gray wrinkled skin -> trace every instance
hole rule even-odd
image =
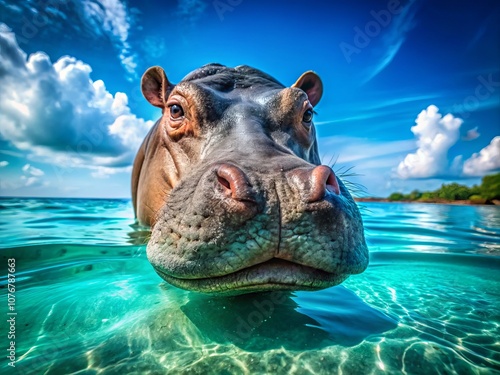
[[[178,167],[179,182],[169,191],[152,221],[152,235],[147,248],[148,258],[158,274],[168,282],[181,288],[202,292],[228,295],[270,290],[315,290],[339,284],[351,274],[361,273],[368,265],[368,254],[359,210],[342,182],[337,177],[340,195],[327,189],[320,199],[308,200],[313,182],[310,172],[320,163],[314,126],[303,136],[301,107],[307,96],[300,88],[286,88],[264,73],[247,67],[208,69],[204,67],[192,73],[178,85],[193,98],[198,132],[196,139],[190,135],[174,141],[162,127],[167,127],[168,108],[145,140],[161,137],[160,147],[168,149],[170,153],[182,153],[183,167]],[[239,168],[245,176],[243,199],[234,199],[218,180],[220,165]],[[140,174],[160,173],[144,163]],[[137,205],[147,204],[139,184]],[[166,178],[165,184],[175,185]]]

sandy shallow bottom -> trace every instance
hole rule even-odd
[[[447,254],[373,253],[370,268],[361,275],[351,277],[343,285],[318,292],[307,292],[254,294],[229,298],[216,298],[183,291],[163,283],[152,270],[144,254],[144,247],[99,247],[47,245],[16,249],[18,256],[17,307],[17,353],[19,360],[16,366],[20,373],[77,374],[169,373],[230,374],[274,373],[281,374],[362,374],[393,373],[422,374],[436,373],[489,374],[500,369],[500,281],[498,274],[500,263],[497,258]],[[89,251],[99,256],[90,257]]]

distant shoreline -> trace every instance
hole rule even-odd
[[[500,200],[494,200],[490,203],[482,203],[474,202],[470,200],[454,200],[434,199],[419,201],[421,200],[397,200],[399,201],[391,200],[387,198],[366,197],[362,197],[358,198],[354,198],[356,202],[370,202],[393,203],[413,203],[436,204],[464,205],[483,206],[500,205]]]

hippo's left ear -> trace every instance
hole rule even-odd
[[[291,87],[296,87],[302,89],[308,96],[310,102],[314,107],[319,102],[322,96],[323,90],[323,85],[321,80],[319,76],[315,72],[311,71],[307,71],[301,75],[297,81]]]
[[[170,83],[167,78],[166,74],[162,68],[158,66],[155,66],[148,69],[144,74],[141,81],[141,89],[144,97],[153,105],[164,109],[166,100],[175,85]]]

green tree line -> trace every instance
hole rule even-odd
[[[489,175],[482,178],[482,182],[479,186],[475,185],[470,187],[456,183],[444,184],[438,189],[434,191],[426,191],[422,192],[415,190],[408,194],[405,194],[397,192],[391,194],[388,198],[391,201],[437,201],[444,200],[448,201],[459,200],[469,200],[474,203],[482,204],[489,203],[493,200],[500,200],[500,173]]]

